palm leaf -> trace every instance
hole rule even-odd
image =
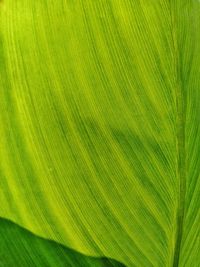
[[[153,266],[200,266],[199,246],[200,214],[200,165],[199,161],[200,145],[199,120],[200,106],[200,2],[196,0],[60,0],[55,1],[5,0],[0,3],[0,134],[1,138],[0,157],[0,216],[16,223],[42,238],[54,241],[89,256],[112,258],[128,266],[146,267]],[[18,252],[4,243],[0,243],[2,251],[7,246],[7,257],[11,256],[22,266]],[[62,260],[56,258],[58,262],[52,261],[50,266],[61,266]],[[31,253],[37,253],[33,251],[23,256],[28,262]],[[41,260],[36,266],[47,266]],[[75,267],[77,256],[73,253]],[[18,240],[19,232],[13,237]],[[1,230],[3,240],[7,239]],[[79,266],[84,266],[81,258]]]

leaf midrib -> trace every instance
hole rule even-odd
[[[186,160],[185,137],[185,121],[186,107],[186,103],[184,95],[182,81],[180,71],[179,50],[177,38],[177,25],[176,16],[177,18],[176,9],[176,3],[173,7],[171,3],[170,7],[172,32],[173,46],[174,70],[175,80],[174,78],[175,86],[176,113],[176,167],[176,175],[178,183],[179,183],[178,188],[179,192],[178,193],[178,200],[176,214],[176,222],[175,243],[173,255],[173,267],[178,267],[179,265],[181,248],[182,244],[183,228],[185,208],[186,179]]]

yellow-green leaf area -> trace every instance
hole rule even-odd
[[[1,205],[0,216],[10,220],[43,238],[54,241],[87,256],[112,258],[129,267],[186,267],[200,267],[199,245],[200,215],[200,164],[199,160],[200,150],[199,116],[200,110],[200,2],[196,0],[39,0],[5,0],[0,3],[0,201]]]

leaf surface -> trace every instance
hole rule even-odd
[[[125,267],[122,264],[111,259],[103,258],[97,258],[86,256],[63,246],[51,240],[46,240],[37,236],[8,220],[0,218],[0,266],[31,267],[45,266],[52,267],[56,266],[59,267],[95,267]]]
[[[42,237],[53,240],[87,255],[98,257],[104,256],[115,259],[129,266],[146,267],[175,266],[200,266],[199,246],[200,214],[200,164],[199,160],[200,148],[199,118],[200,110],[200,2],[196,0],[75,0],[37,0],[4,0],[0,4],[0,201],[1,205],[0,216],[11,220]]]

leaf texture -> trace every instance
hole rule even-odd
[[[129,267],[200,266],[199,246],[200,212],[200,164],[199,160],[200,148],[199,118],[200,112],[200,2],[196,0],[89,0],[37,0],[5,0],[0,3],[0,184],[0,216],[11,220],[43,238],[51,239],[86,255],[113,258]]]
[[[0,221],[0,266],[31,267],[45,266],[52,267],[56,266],[59,267],[80,267],[78,266],[87,267],[125,267],[122,264],[111,259],[101,258],[95,258],[86,256],[76,252],[61,245],[51,240],[46,240],[34,235],[30,232],[15,224],[10,221],[1,218]]]

